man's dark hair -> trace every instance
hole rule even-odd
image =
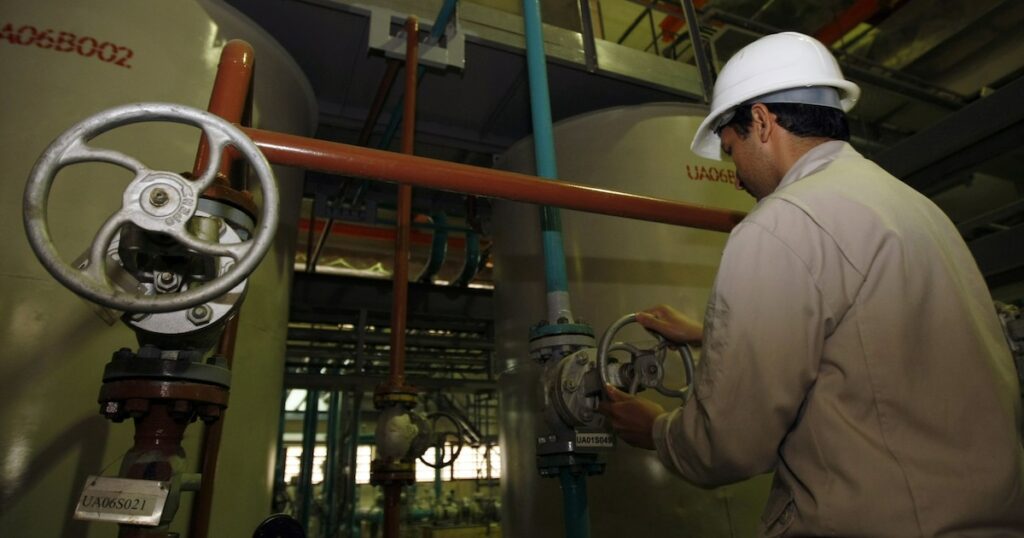
[[[848,122],[844,112],[839,109],[823,106],[795,103],[764,103],[768,110],[776,115],[778,124],[792,134],[799,137],[821,137],[837,140],[848,141],[850,137]],[[738,106],[733,117],[725,126],[731,126],[740,135],[745,138],[749,133],[752,122],[751,104]]]

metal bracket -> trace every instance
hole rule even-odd
[[[365,7],[370,17],[368,47],[372,50],[383,51],[386,57],[404,60],[406,48],[406,38],[402,25],[408,15],[379,7]],[[458,22],[458,13],[456,12],[445,29],[442,40],[428,40],[419,46],[420,55],[419,62],[424,65],[442,69],[453,68],[460,71],[465,68],[465,35]],[[420,19],[419,24],[422,35],[428,35],[435,21]]]

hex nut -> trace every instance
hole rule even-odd
[[[140,418],[148,412],[149,408],[149,401],[141,398],[131,398],[126,400],[124,406],[124,411],[130,416],[134,418]]]
[[[186,315],[187,319],[195,325],[203,325],[211,321],[212,311],[207,305],[203,304],[191,308]]]

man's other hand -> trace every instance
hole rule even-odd
[[[633,396],[619,390],[610,385],[606,385],[605,390],[608,397],[607,401],[600,401],[597,410],[609,419],[613,432],[627,443],[635,447],[649,449],[654,449],[652,430],[655,419],[665,412],[661,406],[651,401]]]
[[[703,326],[670,306],[662,304],[637,312],[637,322],[649,330],[659,333],[669,341],[678,344],[700,345],[702,340]]]

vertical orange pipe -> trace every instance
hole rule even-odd
[[[231,40],[223,48],[208,107],[208,111],[234,123],[240,123],[244,117],[249,99],[253,73],[254,59],[253,47],[245,41]],[[202,485],[194,498],[189,537],[194,538],[204,538],[208,536],[219,451],[222,438],[224,415],[220,419],[204,427],[202,446]],[[226,361],[228,369],[232,367],[239,317],[238,312],[226,325],[219,342],[217,351]],[[205,136],[202,135],[193,170],[194,177],[199,177],[205,169],[209,154],[209,148]],[[223,158],[220,170],[224,174],[217,179],[225,187],[230,187],[229,183],[219,178],[227,178],[231,165],[230,159]]]
[[[407,314],[409,241],[411,225],[412,186],[403,184],[398,186],[398,222],[394,266],[394,285],[391,325],[391,355],[389,383],[394,390],[404,386],[405,338]],[[402,153],[412,154],[414,147],[416,88],[418,69],[418,18],[409,16],[405,25],[407,35]],[[399,483],[384,485],[385,502],[384,509],[384,538],[398,538],[400,529],[400,497],[403,486]]]
[[[396,389],[404,385],[405,351],[405,337],[407,317],[408,277],[408,266],[411,220],[412,186],[402,184],[398,186],[397,219],[398,223],[395,250],[393,278],[393,297],[391,323],[391,354],[389,384]],[[405,73],[404,118],[403,122],[402,153],[413,154],[418,60],[418,20],[411,16],[406,22],[407,43]]]
[[[240,123],[243,117],[253,75],[254,61],[254,50],[250,44],[241,40],[231,40],[223,48],[208,107],[208,111],[234,123]],[[209,148],[205,135],[201,138],[193,170],[193,176],[198,177],[202,174],[209,156]],[[227,173],[230,168],[230,159],[224,159],[221,164],[221,172]]]

